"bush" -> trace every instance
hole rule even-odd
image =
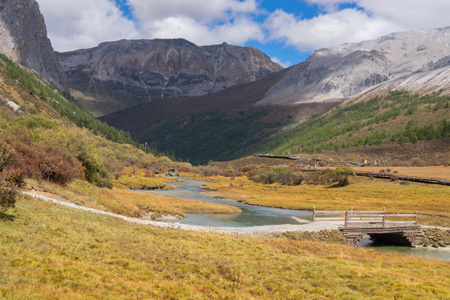
[[[10,182],[0,179],[0,212],[4,213],[5,212],[10,208],[14,208],[15,206],[16,199],[18,192],[17,186],[14,184]]]
[[[349,179],[348,181],[349,176],[355,176],[355,172],[352,168],[343,166],[339,166],[331,173],[332,179],[333,182],[337,182],[337,186],[345,186],[349,184]]]

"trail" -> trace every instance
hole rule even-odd
[[[32,193],[23,191],[22,193],[29,196],[49,202],[68,207],[93,213],[114,217],[133,223],[167,229],[173,229],[189,231],[234,235],[257,236],[267,237],[278,236],[289,231],[314,231],[338,229],[342,222],[324,221],[317,221],[299,225],[270,225],[250,227],[210,227],[184,224],[153,221],[130,217],[125,216],[91,208],[84,207],[76,204],[58,200]]]

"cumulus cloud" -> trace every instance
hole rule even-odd
[[[320,14],[312,18],[301,18],[302,12],[290,12],[282,0],[278,3],[286,8],[270,12],[261,10],[261,4],[264,0],[122,0],[130,9],[132,16],[124,16],[114,0],[37,0],[46,19],[49,36],[55,49],[59,51],[64,51],[95,46],[101,42],[111,40],[145,38],[184,38],[199,45],[216,44],[224,42],[241,45],[251,41],[266,43],[275,42],[295,47],[301,52],[307,52],[324,47],[334,46],[347,42],[356,42],[374,38],[397,31],[402,31],[417,28],[442,27],[450,25],[448,19],[450,8],[450,0],[298,0],[319,7]]]
[[[242,45],[250,40],[263,41],[265,36],[260,24],[252,20],[252,16],[258,11],[258,5],[255,0],[193,0],[189,1],[181,0],[131,0],[127,1],[133,15],[131,19],[126,17],[116,6],[115,2],[110,0],[37,0],[46,19],[49,36],[55,49],[59,51],[64,51],[95,46],[101,42],[109,40],[144,38],[184,38],[199,45],[214,44],[225,42]]]
[[[268,17],[265,23],[270,40],[281,41],[296,48],[300,51],[311,51],[318,48],[334,46],[348,42],[358,42],[364,40],[373,39],[394,32],[421,28],[444,27],[449,25],[448,12],[450,8],[450,1],[444,0],[376,0],[307,0],[308,3],[317,5],[323,10],[322,14],[310,19],[302,19],[296,15],[282,10],[277,10]],[[342,9],[342,5],[350,5],[351,8]]]
[[[138,37],[139,33],[133,22],[123,17],[122,12],[117,8],[113,2],[106,0],[79,0],[75,1],[71,0],[38,0],[41,11],[45,17],[48,30],[48,34],[56,51],[64,51],[82,48],[93,47],[104,41]]]
[[[310,51],[315,49],[337,45],[347,42],[355,42],[375,38],[385,33],[387,33],[401,29],[397,25],[388,21],[378,18],[373,17],[354,9],[346,9],[333,13],[320,15],[311,19],[298,19],[295,15],[279,10],[272,14],[266,21],[266,26],[269,32],[269,38],[273,40],[283,41],[287,44],[295,47],[301,51]]]
[[[254,40],[261,41],[265,38],[261,26],[248,17],[256,12],[258,7],[255,0],[247,0],[243,1],[231,0],[193,0],[189,1],[181,0],[168,0],[164,1],[154,0],[129,0],[144,36],[150,38],[184,38],[199,45],[214,44],[225,42],[242,45],[249,40]]]
[[[257,9],[257,4],[255,0],[246,0],[242,1],[234,0],[167,0],[163,1],[157,0],[128,0],[130,5],[134,8],[135,16],[142,22],[151,22],[154,20],[163,20],[170,17],[177,16],[183,16],[197,21],[203,23],[220,20],[228,20],[240,14],[251,13],[255,12]]]
[[[145,24],[145,31],[148,32],[150,38],[184,38],[199,45],[214,44],[225,42],[242,45],[250,39],[261,41],[264,39],[264,34],[259,26],[255,23],[242,18],[216,26],[210,26],[197,22],[193,19],[179,16],[181,17],[170,17]]]

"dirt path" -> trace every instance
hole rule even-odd
[[[289,231],[317,231],[330,229],[338,229],[342,222],[317,221],[299,225],[270,225],[250,227],[210,227],[184,224],[153,221],[130,217],[85,207],[72,203],[62,201],[29,192],[21,192],[24,194],[39,199],[68,207],[108,216],[119,218],[129,222],[161,228],[170,229],[174,229],[190,231],[214,233],[233,235],[262,236],[277,236]]]

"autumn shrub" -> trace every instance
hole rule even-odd
[[[81,164],[74,158],[62,149],[49,146],[44,146],[38,143],[33,143],[30,138],[25,137],[17,138],[3,134],[0,143],[0,169],[3,179],[18,186],[23,185],[25,178],[44,179],[60,184],[65,184],[80,176],[81,170]]]

